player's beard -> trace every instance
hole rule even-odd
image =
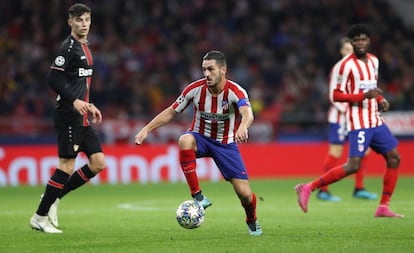
[[[214,89],[212,88],[216,88],[221,81],[222,80],[222,76],[220,72],[217,77],[212,79],[208,84],[208,87]]]
[[[365,50],[358,51],[360,50],[354,50],[354,54],[358,57],[356,58],[362,58],[366,56],[367,52],[367,50],[363,49]]]

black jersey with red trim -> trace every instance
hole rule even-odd
[[[55,118],[54,116],[55,126],[88,126],[89,124],[88,118],[86,114],[82,116],[77,112],[73,106],[73,100],[79,99],[89,103],[89,93],[92,75],[93,73],[93,58],[90,49],[86,43],[81,43],[72,36],[68,36],[61,44],[49,72],[48,79],[49,84],[57,93]]]

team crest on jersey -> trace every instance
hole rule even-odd
[[[58,56],[54,59],[56,60],[54,61],[56,66],[63,66],[65,63],[65,58],[62,56]]]
[[[364,150],[364,145],[360,145],[362,144],[358,145],[358,150],[359,152],[363,152]]]
[[[227,111],[229,108],[229,103],[230,102],[226,101],[223,100],[221,104],[223,111]]]

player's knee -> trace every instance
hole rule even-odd
[[[184,134],[180,136],[178,140],[178,144],[181,150],[182,149],[194,149],[195,145],[195,139],[193,135],[189,134]]]
[[[351,174],[355,173],[359,170],[360,164],[355,162],[349,162],[346,167],[347,174]]]
[[[394,154],[392,155],[387,157],[387,167],[390,168],[398,168],[400,164],[400,156],[398,154]]]
[[[236,189],[236,192],[239,198],[242,203],[247,203],[251,202],[252,194],[252,192],[250,188],[247,188],[243,187],[245,188],[240,188]]]
[[[97,174],[98,173],[102,171],[106,166],[105,159],[103,153],[98,153],[100,154],[95,154],[91,157],[90,162],[90,168],[93,172]]]

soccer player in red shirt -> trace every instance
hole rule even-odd
[[[335,102],[333,99],[334,89],[335,91],[338,78],[340,63],[342,61],[338,61],[332,68],[329,79],[329,99],[331,103],[328,113],[329,132],[328,133],[329,149],[323,165],[324,172],[339,165],[340,163],[344,148],[344,145],[348,138],[348,132],[346,128],[346,113],[349,105],[345,102]],[[362,159],[360,169],[355,174],[355,185],[353,195],[356,198],[367,199],[372,200],[377,199],[377,195],[366,190],[364,186],[364,171],[366,168],[366,163],[367,159]],[[340,201],[340,197],[331,194],[328,189],[328,184],[319,188],[317,198],[321,200],[335,202]],[[345,37],[340,40],[340,48],[339,52],[343,58],[353,52],[353,48],[350,39]],[[369,148],[366,155],[368,154]]]
[[[308,209],[308,202],[311,192],[321,187],[335,182],[355,172],[360,168],[360,164],[368,148],[370,148],[384,157],[387,166],[383,178],[383,189],[379,205],[373,217],[387,217],[400,218],[404,215],[393,212],[389,207],[391,198],[397,183],[398,175],[398,170],[400,163],[400,156],[397,148],[398,142],[385,123],[380,111],[389,111],[389,102],[382,96],[382,92],[377,86],[379,63],[378,57],[368,52],[370,41],[370,31],[367,26],[361,24],[357,24],[350,27],[347,35],[351,40],[354,52],[341,60],[338,75],[336,88],[333,95],[334,101],[339,102],[347,102],[349,106],[347,113],[347,125],[349,132],[349,154],[348,161],[344,164],[330,170],[321,176],[308,183],[295,185],[295,189],[298,197],[298,202],[302,210],[306,213]]]
[[[247,227],[250,235],[258,236],[262,234],[262,230],[256,218],[256,196],[252,191],[249,184],[247,172],[237,144],[247,142],[248,138],[248,129],[253,121],[253,115],[247,92],[238,84],[226,78],[227,65],[224,54],[219,51],[210,51],[203,57],[202,66],[204,77],[187,85],[173,104],[161,112],[138,132],[135,137],[135,144],[142,144],[149,132],[170,122],[177,114],[182,112],[190,105],[194,111],[193,120],[189,128],[178,140],[179,152],[179,160],[192,196],[197,201],[205,208],[211,206],[211,201],[202,194],[196,172],[196,158],[205,157],[213,158],[224,179],[231,183],[245,211]],[[238,123],[238,116],[242,117]]]

